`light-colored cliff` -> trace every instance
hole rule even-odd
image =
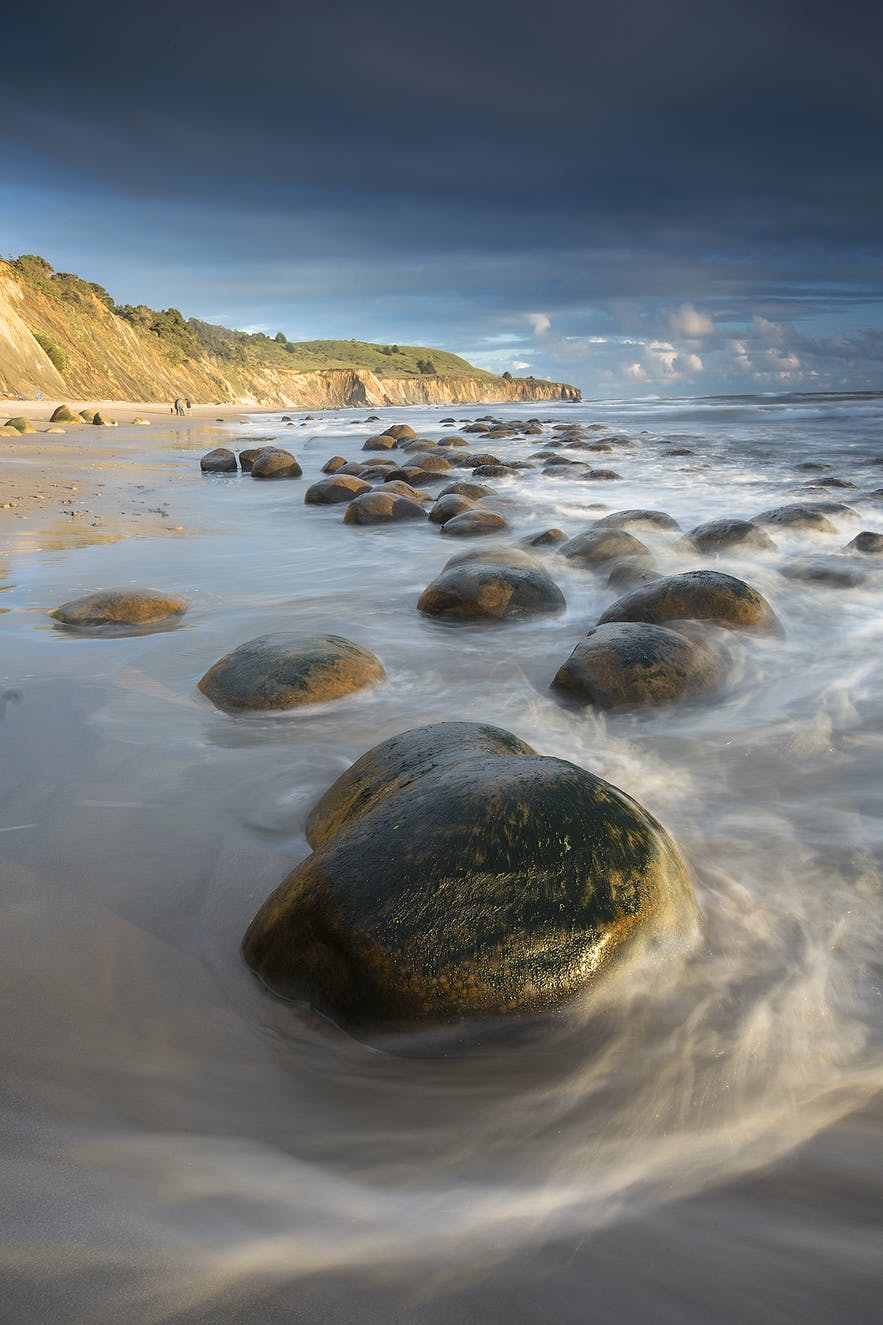
[[[566,384],[494,376],[447,352],[416,347],[378,346],[349,341],[291,344],[185,321],[175,309],[159,313],[143,307],[119,309],[102,288],[65,273],[57,274],[39,258],[0,264],[0,394],[34,396],[37,392],[54,399],[172,400],[179,395],[200,402],[311,409],[421,404],[484,404],[581,399],[579,390]]]

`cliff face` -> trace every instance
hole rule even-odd
[[[148,309],[117,310],[107,293],[76,277],[54,274],[48,264],[32,276],[0,260],[0,394],[43,395],[50,399],[169,400],[181,395],[194,401],[311,409],[420,404],[487,404],[521,401],[580,400],[579,389],[566,384],[494,376],[442,351],[423,351],[444,365],[441,371],[427,371],[432,361],[413,371],[414,347],[378,347],[351,342],[319,343],[283,347],[264,338],[213,329],[224,333],[219,354],[201,341],[195,325],[157,313],[151,326]],[[385,366],[322,364],[324,345],[337,347],[328,357],[339,359],[342,345],[349,358]],[[317,365],[304,371],[298,360]]]

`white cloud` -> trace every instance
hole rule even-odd
[[[538,336],[543,335],[551,329],[551,319],[546,313],[529,313],[527,319],[534,334]]]
[[[699,340],[714,333],[715,327],[713,320],[707,315],[698,311],[691,303],[685,303],[676,311],[668,315],[667,321],[671,330],[675,335],[688,340]]]
[[[526,369],[531,367],[531,363],[528,361],[523,361],[517,360],[512,363],[512,369],[517,370],[515,371]]]

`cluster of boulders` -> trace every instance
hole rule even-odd
[[[307,997],[344,1021],[389,1023],[541,1011],[591,986],[606,968],[631,952],[668,949],[694,936],[700,920],[688,876],[675,844],[656,821],[620,789],[563,760],[541,756],[509,732],[475,723],[442,723],[399,734],[367,751],[326,793],[308,816],[307,837],[312,851],[258,911],[243,940],[243,956],[268,987],[285,997]],[[557,528],[533,529],[514,547],[485,538],[510,532],[509,508],[486,480],[505,479],[529,469],[541,476],[615,483],[618,473],[561,452],[611,452],[632,444],[603,425],[502,421],[487,415],[434,442],[401,423],[368,436],[356,461],[333,455],[303,495],[307,506],[340,506],[349,526],[418,521],[447,538],[480,538],[478,545],[451,557],[419,597],[417,609],[431,623],[499,623],[549,617],[567,610],[559,578],[592,575],[621,595],[606,607],[555,673],[550,686],[563,702],[603,710],[653,707],[712,695],[727,682],[725,631],[775,638],[783,629],[768,599],[747,581],[713,568],[662,575],[653,551],[662,544],[689,557],[769,556],[791,531],[831,533],[852,509],[834,501],[806,501],[762,512],[753,519],[715,519],[685,531],[664,511],[635,508],[606,513],[572,536]],[[337,699],[383,682],[384,666],[372,652],[341,636],[273,633],[243,642],[211,666],[196,685],[224,713],[280,711]],[[53,616],[64,628],[99,634],[173,628],[187,607],[182,599],[123,588],[90,595],[58,607]],[[219,447],[200,460],[203,473],[301,478],[301,466],[290,452],[266,444],[238,452]],[[845,546],[836,565],[789,561],[781,573],[813,583],[857,583],[860,563],[883,554],[883,535],[865,530]],[[499,440],[542,435],[544,448],[528,461],[508,461],[490,447]],[[670,447],[664,455],[692,454],[690,448]]]

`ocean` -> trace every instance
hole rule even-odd
[[[881,765],[883,761],[883,559],[840,554],[859,530],[883,531],[883,395],[784,395],[379,411],[380,425],[358,411],[243,416],[242,423],[117,429],[112,437],[140,469],[137,502],[169,511],[163,536],[108,539],[85,521],[51,538],[22,532],[0,564],[0,742],[3,1237],[0,1318],[14,1325],[231,1325],[242,1321],[399,1325],[634,1322],[870,1322],[879,1313],[881,1168]],[[309,1008],[271,997],[240,960],[239,940],[261,902],[307,852],[305,817],[325,788],[367,748],[406,728],[452,719],[491,722],[622,787],[664,823],[686,858],[706,925],[701,943],[663,965],[624,967],[567,1005],[509,1028],[477,1023],[390,1035],[356,1035]],[[720,633],[728,680],[720,693],[677,706],[600,714],[561,705],[549,681],[619,591],[548,552],[541,555],[568,602],[564,615],[513,623],[449,625],[420,616],[415,601],[457,546],[433,524],[346,527],[341,506],[305,507],[302,494],[331,454],[357,459],[366,436],[397,420],[434,440],[482,414],[543,421],[544,435],[476,443],[505,459],[527,459],[554,436],[554,423],[593,423],[609,453],[559,452],[616,470],[616,482],[543,476],[538,465],[492,482],[512,529],[500,544],[555,526],[573,536],[610,511],[646,507],[670,513],[684,529],[800,501],[843,503],[827,533],[775,527],[775,550],[699,556],[668,531],[639,532],[665,573],[711,567],[745,579],[767,597],[785,628],[782,638]],[[220,713],[195,688],[207,668],[236,644],[277,629],[341,634],[376,652],[388,675],[379,688],[331,703],[274,715]],[[47,611],[91,588],[130,584],[182,593],[191,604],[178,629],[127,638],[85,638],[56,628]],[[265,441],[294,449],[305,478],[273,483],[199,473],[199,455],[217,445],[253,446]],[[781,573],[804,562],[861,569],[861,582],[844,587]]]

